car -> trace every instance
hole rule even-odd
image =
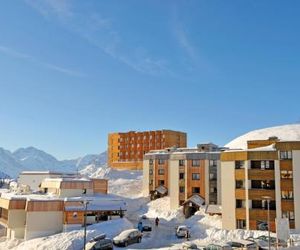
[[[181,226],[176,227],[176,234],[177,238],[181,238],[186,237],[187,233],[190,234],[188,227],[184,225],[179,225]]]
[[[195,243],[188,241],[184,242],[182,244],[182,249],[198,249],[197,245]]]
[[[262,235],[256,238],[250,237],[246,239],[252,241],[256,242],[257,245],[259,249],[268,249],[268,245],[269,245],[268,243],[269,237],[264,235]],[[275,237],[270,237],[270,240],[271,246],[276,246],[277,240]],[[281,241],[278,242],[281,243]]]
[[[140,218],[139,222],[143,223],[142,224],[142,231],[152,231],[152,224],[149,218],[148,219],[146,215],[144,215]]]
[[[138,243],[140,243],[142,239],[142,234],[139,230],[135,229],[129,229],[124,231],[117,236],[113,238],[113,241],[114,245],[119,246],[123,246],[125,247],[131,244]]]
[[[112,250],[113,248],[113,241],[110,239],[108,237],[107,239],[105,234],[102,234],[98,236],[93,238],[86,244],[85,249],[88,250]]]
[[[233,249],[237,248],[242,249],[240,248],[245,249],[258,249],[258,245],[255,241],[245,240],[235,240],[233,241],[227,242],[228,246],[229,244]]]
[[[269,230],[268,229],[268,223],[264,222],[262,222],[258,224],[258,230],[265,231]]]
[[[231,246],[225,243],[221,243],[217,244],[210,244],[204,247],[203,250],[231,250],[232,248]]]

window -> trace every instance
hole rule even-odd
[[[236,201],[236,208],[245,208],[245,201],[238,199]]]
[[[293,171],[283,170],[281,170],[281,178],[284,179],[292,179],[293,177]]]
[[[179,173],[179,179],[182,180],[184,179],[184,173]]]
[[[293,192],[294,191],[281,191],[281,198],[287,200],[289,200],[294,199]]]
[[[210,160],[210,166],[217,166],[217,160]]]
[[[237,221],[236,219],[236,225],[237,229],[246,229],[246,220],[242,220],[238,219]]]
[[[158,164],[161,165],[165,163],[165,160],[161,159],[158,159]]]
[[[200,180],[200,174],[198,173],[192,173],[192,180]]]
[[[158,181],[159,185],[164,185],[165,183],[165,181],[164,180],[160,180]]]
[[[153,169],[149,169],[149,175],[153,175]]]
[[[185,191],[185,187],[180,186],[179,188],[179,192],[182,193],[186,192]]]
[[[153,180],[150,180],[149,183],[149,185],[152,185],[153,184]]]
[[[158,175],[164,175],[164,169],[158,169]]]
[[[213,173],[210,173],[209,176],[210,180],[217,180],[217,174]]]
[[[235,169],[239,169],[244,168],[244,161],[235,161]]]
[[[289,220],[293,220],[296,218],[294,216],[294,212],[292,211],[282,211],[282,217],[284,218],[288,218]]]
[[[192,187],[192,193],[197,194],[201,193],[200,192],[200,187]]]
[[[179,166],[185,166],[185,160],[179,160]]]
[[[292,151],[281,151],[280,154],[280,159],[283,160],[288,159],[292,159]]]
[[[192,166],[195,167],[200,166],[200,160],[192,160]]]
[[[86,194],[87,192],[86,188],[85,190],[84,188],[82,191],[82,194]]]
[[[240,189],[244,188],[244,181],[242,180],[236,180],[236,189]]]
[[[180,200],[179,203],[180,207],[181,206],[183,205],[185,201],[184,200]]]
[[[153,159],[150,159],[149,161],[149,165],[153,165]]]

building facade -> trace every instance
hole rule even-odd
[[[143,169],[143,160],[144,154],[151,150],[155,150],[162,149],[170,147],[187,147],[187,137],[186,133],[177,131],[167,130],[158,130],[156,131],[151,131],[139,132],[133,131],[121,133],[110,133],[108,136],[108,165],[113,168],[122,169]]]
[[[196,148],[191,149],[187,148],[172,148],[159,151],[151,151],[145,155],[144,159],[143,176],[143,192],[145,197],[157,190],[160,186],[164,186],[168,190],[168,194],[170,197],[170,205],[171,209],[175,209],[182,205],[194,195],[200,196],[206,204],[220,204],[221,200],[220,167],[220,149],[215,145],[210,143],[208,144],[201,144]]]
[[[228,230],[240,228],[250,230],[262,230],[266,229],[268,213],[268,202],[270,210],[270,230],[276,231],[275,218],[289,218],[290,228],[300,229],[300,141],[281,141],[276,138],[270,138],[267,140],[262,140],[248,141],[248,149],[242,150],[229,150],[221,153],[222,183],[222,218],[223,228]]]

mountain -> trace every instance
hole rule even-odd
[[[33,147],[27,147],[18,149],[12,153],[10,151],[0,148],[0,179],[6,175],[14,178],[18,176],[19,172],[26,170],[51,170],[58,171],[73,172],[84,169],[88,166],[93,166],[94,170],[106,164],[107,153],[105,152],[98,154],[91,154],[81,157],[75,159],[59,161],[53,156],[43,151]]]
[[[250,140],[262,140],[270,138],[268,137],[273,137],[275,136],[279,138],[277,139],[289,141],[292,140],[300,140],[300,124],[287,124],[289,125],[284,125],[255,130],[249,132],[236,138],[224,146],[226,147],[234,149],[246,149],[247,147],[247,141]]]

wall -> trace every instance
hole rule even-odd
[[[26,185],[29,185],[32,190],[39,190],[39,186],[44,179],[47,178],[54,177],[58,177],[61,175],[45,174],[20,174],[18,179],[18,183]]]
[[[26,221],[25,236],[25,240],[28,240],[37,237],[41,237],[51,235],[57,233],[62,232],[63,226],[63,212],[61,211],[47,211],[43,212],[27,212]]]
[[[295,218],[295,227],[296,229],[300,229],[300,150],[293,150],[293,180],[294,196],[294,200]]]
[[[170,209],[177,209],[179,206],[179,161],[177,160],[169,160],[169,189],[168,193],[170,198]]]
[[[143,196],[147,197],[148,195],[149,197],[149,191],[150,193],[149,186],[149,160],[144,160],[143,163]]]
[[[221,187],[222,191],[222,225],[223,229],[231,230],[236,228],[235,203],[235,162],[233,161],[228,161],[226,162],[221,162],[221,166],[222,170],[221,175],[222,175],[221,179],[222,179]]]
[[[13,239],[17,238],[18,239],[22,239],[24,238],[24,234],[26,219],[26,214],[25,210],[21,209],[13,209],[8,211],[8,226],[10,229],[10,238]]]
[[[86,194],[81,193],[84,191],[81,189],[60,189],[59,197],[66,197],[87,196],[92,196],[93,194],[93,189],[88,189],[86,190]]]

